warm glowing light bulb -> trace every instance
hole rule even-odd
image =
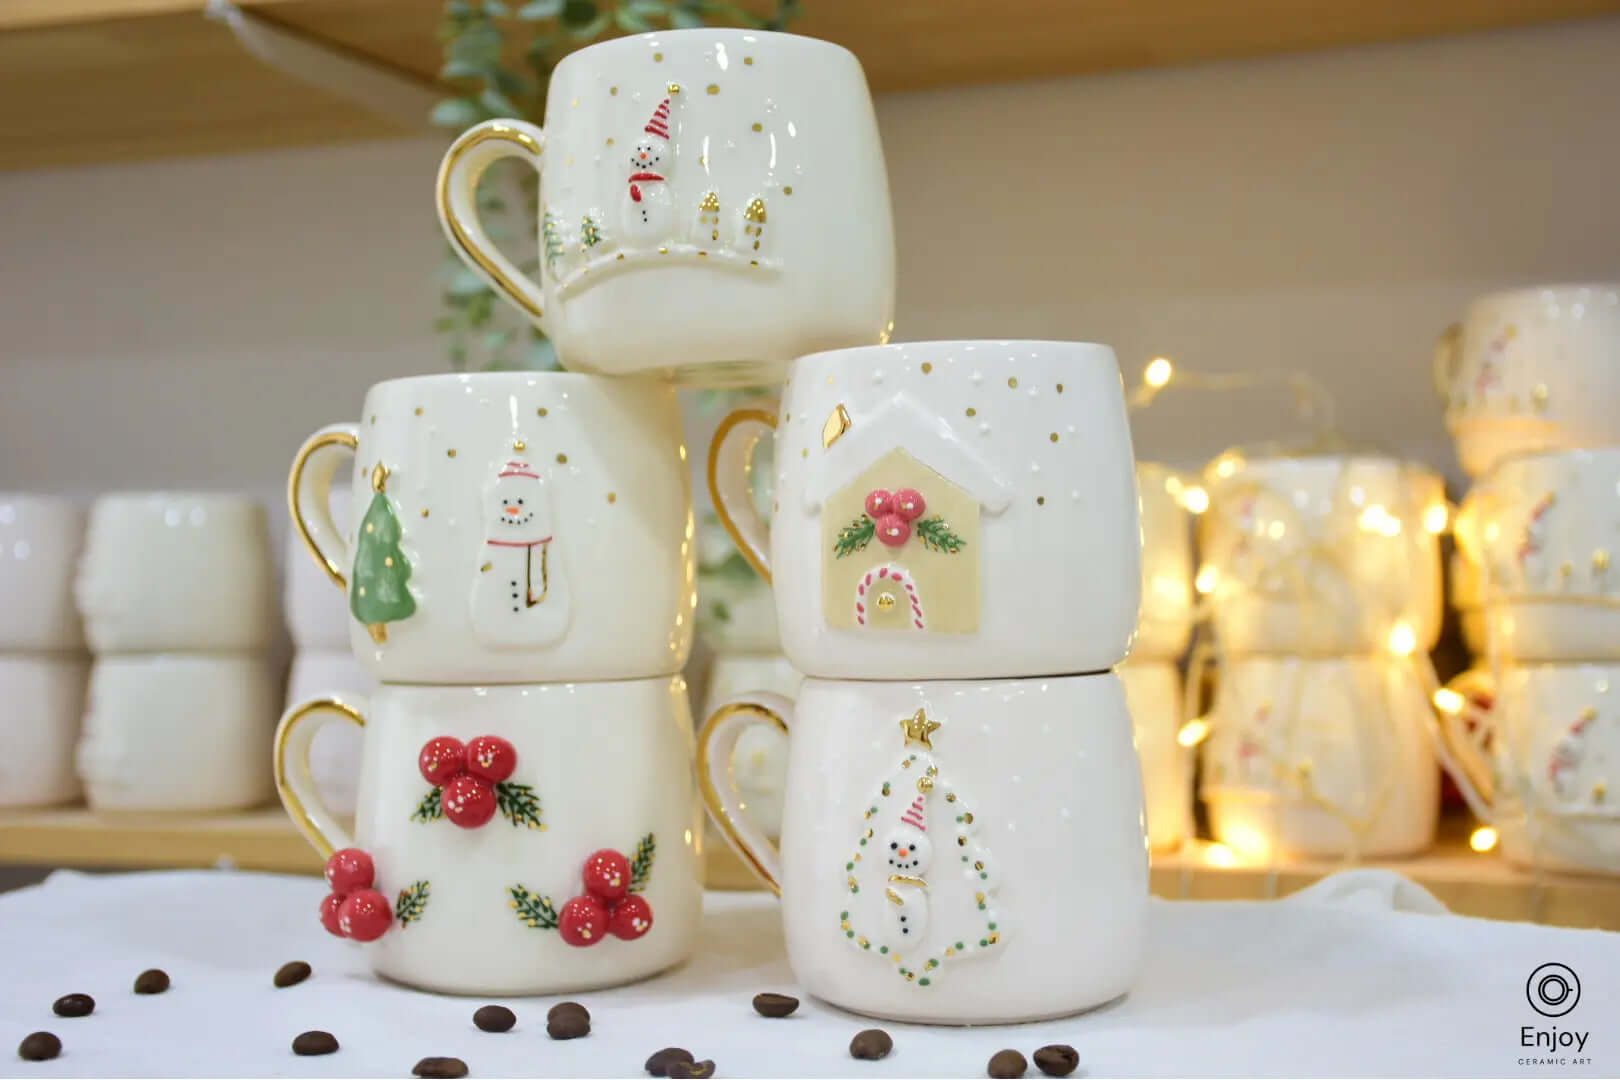
[[[1206,564],[1198,570],[1195,580],[1195,587],[1200,594],[1206,595],[1214,591],[1218,583],[1219,577],[1218,572],[1213,565]]]
[[[1416,649],[1416,635],[1412,626],[1406,622],[1402,621],[1396,623],[1391,629],[1388,639],[1388,645],[1390,652],[1397,656],[1410,656]]]
[[[1473,831],[1470,837],[1469,844],[1472,850],[1479,853],[1489,852],[1495,848],[1499,837],[1496,829],[1489,826],[1481,826]]]
[[[1184,486],[1182,480],[1178,476],[1171,474],[1166,477],[1164,481],[1164,487],[1167,493],[1174,497],[1180,497]]]
[[[1169,382],[1173,374],[1173,363],[1168,359],[1161,356],[1153,359],[1144,369],[1143,380],[1150,387],[1157,389],[1161,388]]]
[[[1177,740],[1182,747],[1193,747],[1205,739],[1209,733],[1210,727],[1207,721],[1201,718],[1197,718],[1185,724],[1178,733]]]
[[[1449,511],[1447,505],[1443,502],[1430,505],[1424,512],[1423,521],[1425,530],[1434,535],[1439,535],[1445,532],[1449,521]]]
[[[1286,530],[1284,522],[1280,519],[1271,521],[1266,528],[1266,532],[1267,536],[1274,540],[1282,538]]]
[[[1182,504],[1189,511],[1194,514],[1202,514],[1209,508],[1209,496],[1203,488],[1198,486],[1190,486],[1183,489]]]
[[[1215,842],[1208,845],[1205,849],[1205,861],[1215,867],[1229,868],[1237,865],[1238,861],[1236,853],[1224,843]]]
[[[1228,478],[1234,474],[1237,469],[1237,462],[1232,458],[1226,457],[1218,461],[1215,467],[1215,471],[1218,476],[1222,478]]]
[[[1454,715],[1460,713],[1466,704],[1466,699],[1459,693],[1448,688],[1442,688],[1435,691],[1432,699],[1436,708],[1445,713]]]
[[[1400,519],[1391,514],[1382,504],[1372,504],[1364,509],[1358,517],[1358,525],[1363,531],[1376,532],[1389,538],[1400,534],[1402,527]]]

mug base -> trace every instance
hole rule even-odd
[[[604,979],[581,979],[552,982],[502,982],[498,980],[474,985],[461,985],[437,982],[432,979],[413,979],[373,968],[373,975],[382,982],[420,992],[445,996],[498,998],[551,996],[601,991],[645,981],[673,971],[687,963],[691,956],[687,953],[669,962],[645,971]]]
[[[1101,1001],[1057,1010],[1010,1014],[1006,1016],[984,1015],[970,1017],[948,1016],[936,1019],[920,1017],[914,1013],[858,1008],[843,1004],[833,999],[811,992],[818,1002],[852,1015],[896,1023],[921,1024],[944,1027],[1010,1026],[1059,1020],[1101,1011],[1122,1003],[1128,998],[1129,992],[1125,991]]]

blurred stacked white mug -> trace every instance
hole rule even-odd
[[[106,495],[93,504],[75,589],[85,635],[95,655],[77,760],[88,803],[97,811],[208,811],[256,806],[268,800],[273,789],[266,756],[279,702],[271,652],[277,630],[274,577],[264,506],[251,497],[227,494],[150,492]]]
[[[78,615],[72,603],[71,582],[84,534],[85,507],[65,498],[25,493],[0,493],[0,624],[0,807],[49,806],[77,798],[80,789],[73,765],[89,662]]]
[[[1458,604],[1473,603],[1472,646],[1481,663],[1436,696],[1446,737],[1476,808],[1498,829],[1504,854],[1517,863],[1555,869],[1620,872],[1620,701],[1620,605],[1614,556],[1620,553],[1620,283],[1535,287],[1481,297],[1441,340],[1435,367],[1463,468],[1476,478],[1457,520],[1456,584],[1475,586]]]
[[[1424,656],[1440,635],[1441,599],[1438,536],[1447,523],[1442,483],[1431,471],[1385,456],[1350,451],[1258,456],[1227,452],[1206,469],[1208,511],[1199,522],[1203,556],[1196,587],[1211,598],[1221,671],[1204,756],[1202,787],[1215,837],[1246,857],[1269,858],[1281,855],[1370,857],[1417,853],[1432,844],[1438,812],[1438,775],[1430,733]],[[1201,664],[1195,663],[1189,678],[1201,679]]]

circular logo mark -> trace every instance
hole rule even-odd
[[[1546,963],[1536,968],[1527,981],[1526,992],[1529,1003],[1541,1015],[1549,1017],[1561,1017],[1572,1011],[1578,1003],[1580,996],[1580,982],[1572,969],[1565,965],[1557,963]]]

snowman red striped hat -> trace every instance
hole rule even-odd
[[[670,116],[670,99],[666,96],[656,109],[644,129],[645,132],[654,135],[667,141],[669,137],[668,124]]]
[[[926,832],[924,797],[920,792],[914,799],[902,818],[903,823],[912,826],[921,832]]]
[[[498,478],[513,476],[518,476],[538,479],[538,476],[527,462],[518,460],[509,460],[498,474]]]

